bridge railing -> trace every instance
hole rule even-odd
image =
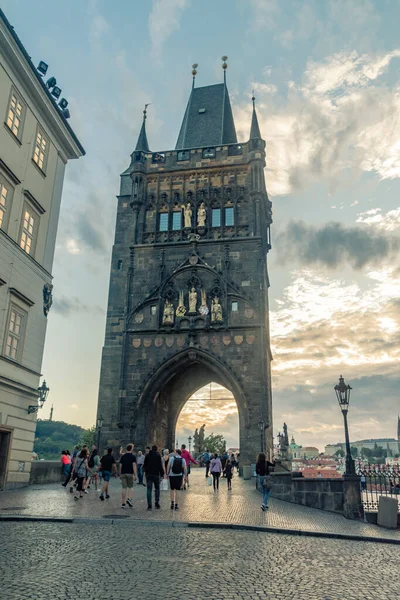
[[[398,466],[371,464],[360,461],[356,461],[356,473],[361,476],[361,493],[364,512],[378,512],[379,498],[383,496],[391,497],[397,499],[398,503],[398,511],[400,514],[400,470]]]

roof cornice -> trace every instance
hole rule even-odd
[[[58,142],[62,150],[69,159],[78,158],[84,155],[85,151],[78,138],[61,112],[35,67],[25,48],[1,9],[0,10],[0,48],[3,54],[17,74],[35,104],[36,108]]]

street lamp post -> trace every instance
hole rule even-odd
[[[191,453],[191,448],[192,436],[189,436],[188,439],[189,449],[189,453]]]
[[[97,449],[100,454],[100,439],[101,431],[103,423],[103,419],[101,415],[99,415],[99,416],[97,419],[97,424],[96,422],[97,428]]]
[[[345,437],[346,449],[345,472],[346,475],[355,475],[355,464],[351,454],[351,450],[349,436],[347,416],[349,408],[350,394],[351,390],[351,386],[345,384],[344,379],[341,374],[339,379],[339,383],[334,387],[340,408],[342,412],[344,420]]]
[[[38,394],[38,398],[39,404],[33,405],[29,405],[28,408],[28,414],[37,413],[40,408],[42,408],[48,396],[50,390],[46,384],[46,380],[43,380],[42,384],[37,390]]]

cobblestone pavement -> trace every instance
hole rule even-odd
[[[269,511],[263,513],[260,508],[261,495],[255,490],[254,480],[247,481],[235,476],[232,483],[233,491],[228,493],[225,479],[222,480],[219,493],[215,495],[204,476],[204,470],[194,469],[191,475],[191,487],[186,492],[180,491],[180,511],[171,511],[169,507],[169,492],[161,492],[161,510],[147,511],[146,488],[135,484],[134,497],[134,508],[122,510],[120,503],[121,496],[119,479],[112,480],[109,500],[100,502],[96,493],[92,490],[82,499],[76,502],[68,491],[57,484],[33,486],[16,491],[8,491],[0,493],[0,516],[17,514],[53,517],[71,517],[100,518],[115,515],[127,518],[157,521],[216,523],[227,523],[307,531],[309,532],[343,534],[400,540],[400,530],[394,531],[386,530],[367,523],[346,520],[339,515],[271,499]]]
[[[258,599],[291,600],[392,600],[400,596],[398,570],[400,553],[398,546],[352,541],[287,536],[278,534],[215,529],[205,530],[168,526],[162,523],[147,524],[139,521],[121,521],[116,524],[96,521],[92,524],[82,523],[0,522],[0,567],[1,597],[8,600],[87,600],[133,598],[144,600],[254,600]]]

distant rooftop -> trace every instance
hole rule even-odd
[[[212,85],[203,87],[193,88],[190,95],[176,145],[176,149],[186,149],[237,143],[237,138],[228,91],[225,83]]]

